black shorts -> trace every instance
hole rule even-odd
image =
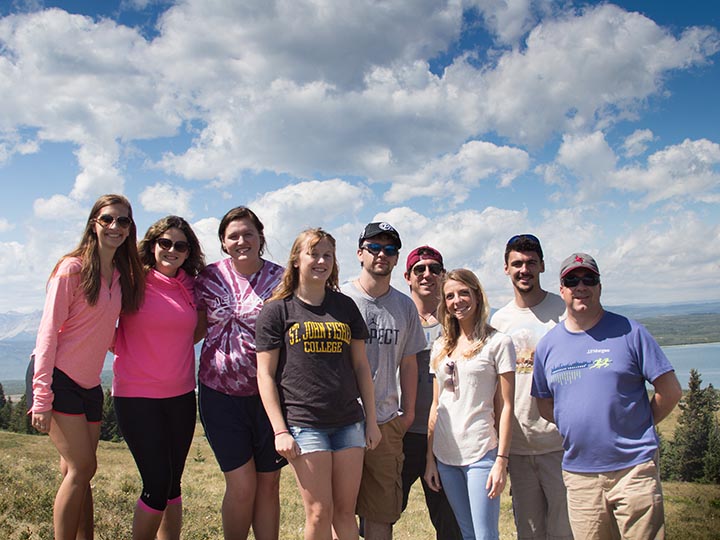
[[[256,472],[272,472],[278,470],[287,464],[286,460],[275,451],[273,428],[265,411],[259,395],[247,396],[231,396],[207,387],[201,383],[199,387],[199,408],[201,421],[208,441],[223,472],[229,472],[243,466],[253,457]]]
[[[53,375],[52,389],[54,394],[53,407],[53,412],[61,414],[72,415],[84,415],[88,422],[101,422],[102,418],[104,394],[100,385],[89,389],[86,389],[80,386],[61,370],[54,368]]]

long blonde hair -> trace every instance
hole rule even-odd
[[[321,228],[313,228],[302,231],[297,237],[292,245],[288,261],[283,274],[281,281],[275,289],[268,302],[275,300],[284,299],[290,297],[299,286],[299,270],[297,266],[302,249],[310,250],[325,238],[331,243],[333,250],[333,266],[328,279],[325,284],[325,288],[336,291],[339,291],[339,269],[336,256],[335,257],[336,242],[333,236]]]
[[[485,292],[479,280],[472,271],[465,269],[454,269],[446,274],[442,283],[443,292],[438,309],[438,317],[443,327],[442,348],[438,355],[433,359],[433,367],[437,367],[438,360],[451,354],[456,349],[460,333],[460,326],[458,320],[448,311],[444,297],[444,288],[447,282],[451,280],[464,284],[472,290],[478,303],[472,336],[475,340],[471,349],[463,355],[468,358],[476,354],[485,344],[487,340],[495,331],[488,323],[490,309]]]
[[[102,208],[112,205],[122,205],[128,209],[128,216],[131,220],[127,238],[116,250],[112,261],[120,274],[120,279],[122,294],[122,310],[127,313],[136,311],[142,303],[144,292],[144,273],[137,249],[137,232],[136,225],[132,217],[132,208],[128,199],[121,195],[107,194],[98,198],[92,208],[79,244],[73,251],[63,256],[52,271],[51,278],[55,275],[62,260],[71,257],[78,257],[81,261],[81,286],[86,297],[88,304],[92,306],[96,305],[99,295],[101,284],[100,258],[98,248],[99,244],[95,228],[96,220]]]

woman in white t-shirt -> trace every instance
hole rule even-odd
[[[469,270],[459,269],[448,272],[443,284],[443,294],[438,313],[445,334],[435,342],[431,355],[431,370],[437,377],[428,425],[428,454],[425,479],[432,490],[444,488],[465,540],[495,540],[500,536],[498,531],[500,496],[506,484],[508,453],[510,449],[514,396],[515,351],[510,337],[498,332],[488,325],[489,304],[478,278]],[[502,405],[500,417],[496,422],[494,411],[494,397],[499,383]]]

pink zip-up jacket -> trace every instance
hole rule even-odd
[[[95,306],[89,305],[80,283],[81,260],[76,257],[69,257],[61,261],[56,273],[48,282],[45,304],[34,351],[35,361],[33,384],[33,412],[51,411],[54,397],[51,387],[54,367],[61,370],[80,386],[88,389],[99,385],[104,360],[114,336],[116,324],[122,305],[122,295],[119,272],[115,269],[110,288],[102,279],[98,300]]]
[[[144,302],[137,312],[120,316],[114,349],[115,357],[113,367],[113,395],[117,397],[167,398],[185,394],[195,389],[195,377],[194,332],[197,321],[197,312],[194,299],[194,279],[180,268],[175,277],[168,277],[153,269],[146,276]]]

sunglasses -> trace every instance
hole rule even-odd
[[[507,243],[507,245],[510,245],[522,238],[528,239],[529,240],[533,242],[540,243],[539,239],[535,236],[531,234],[518,234],[520,235],[515,235],[510,238]]]
[[[574,275],[570,275],[562,278],[562,283],[564,287],[571,288],[575,288],[581,281],[586,287],[595,286],[599,284],[600,280],[599,276],[595,275],[588,275],[581,277]]]
[[[455,361],[448,361],[444,367],[445,371],[450,377],[444,381],[444,387],[450,391],[454,392],[456,383],[455,378]]]
[[[129,228],[132,223],[132,219],[128,217],[124,216],[120,216],[116,217],[108,214],[102,214],[95,218],[95,222],[104,228],[110,227],[114,223],[116,223],[118,227],[125,229]]]
[[[425,264],[416,264],[412,269],[412,273],[416,276],[422,276],[425,272],[428,268],[430,272],[435,275],[440,275],[443,271],[443,266],[438,263],[432,263],[427,265]]]
[[[157,244],[162,250],[168,251],[173,248],[176,252],[180,253],[184,253],[189,250],[189,246],[188,242],[184,241],[180,241],[174,242],[171,240],[163,237],[155,239]]]
[[[360,249],[364,249],[372,254],[376,256],[382,252],[389,257],[397,256],[399,252],[399,248],[396,246],[391,244],[389,245],[384,245],[377,243],[369,243],[363,245]]]

